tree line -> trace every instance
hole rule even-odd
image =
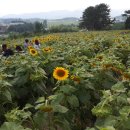
[[[47,19],[46,22],[44,19],[44,22],[41,22],[37,21],[34,23],[30,23],[24,22],[23,24],[13,25],[9,26],[8,31],[7,29],[7,33],[9,33],[12,38],[13,38],[20,35],[24,36],[31,35],[39,34],[44,33],[52,33],[67,32],[76,32],[80,29],[77,26],[77,25],[72,24],[68,25],[64,25],[62,24],[54,26],[48,27],[47,23]]]
[[[8,32],[16,32],[20,33],[27,32],[40,33],[44,32],[42,33],[46,32],[47,24],[47,20],[42,21],[44,22],[39,22],[37,21],[33,23],[29,23],[25,22],[22,24],[14,25],[10,25],[7,31]]]

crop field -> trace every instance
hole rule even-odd
[[[48,25],[49,27],[53,26],[57,26],[62,24],[63,25],[69,25],[73,24],[74,25],[78,25],[79,24],[78,20],[72,20],[74,19],[67,20],[63,20],[65,19],[61,20],[63,19],[59,20],[48,20]]]
[[[0,60],[0,126],[1,124],[0,130],[130,130],[130,31],[95,31],[91,32],[62,33],[52,34],[29,38],[33,43],[36,39],[40,41],[41,45],[40,49],[33,48],[33,45],[28,47],[24,52],[15,52],[15,47],[18,45],[23,46],[25,39],[21,38],[18,39],[1,41],[7,44],[9,48],[13,49],[15,53],[13,56],[5,57],[1,55]]]

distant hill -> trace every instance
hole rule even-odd
[[[79,22],[79,18],[70,17],[66,17],[68,18],[58,19],[47,20],[48,24],[48,26],[56,26],[61,24],[68,25],[72,24],[77,25]]]
[[[61,19],[67,17],[75,17],[80,18],[82,15],[82,11],[80,10],[73,11],[63,10],[59,10],[57,11],[44,12],[36,13],[31,13],[21,14],[15,15],[17,14],[11,14],[3,16],[2,18],[19,18],[26,19],[33,18],[48,19]]]
[[[78,25],[79,21],[79,18],[73,17],[65,17],[67,18],[59,19],[47,19],[47,23],[49,27],[51,26],[55,26],[63,24],[64,25],[72,25],[70,24]],[[33,23],[37,21],[40,22],[42,22],[46,19],[34,18],[26,19],[12,18],[3,18],[5,19],[0,19],[0,24],[12,25],[21,24],[26,22],[29,23]]]
[[[116,21],[115,20],[116,23],[121,22],[125,22],[126,18],[127,17],[124,17],[121,15],[114,17]]]

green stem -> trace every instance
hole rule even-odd
[[[48,121],[49,125],[48,123],[49,130],[51,130],[50,127],[51,129],[51,124],[50,113],[48,111]]]

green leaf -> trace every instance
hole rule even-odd
[[[54,117],[54,121],[53,119],[55,125],[56,125],[60,128],[58,129],[65,130],[71,130],[71,127],[69,121],[64,118],[65,117],[60,115],[62,114],[59,115]]]
[[[25,109],[33,108],[34,106],[28,103],[29,104],[25,104],[27,105],[22,109],[26,110]]]
[[[94,128],[87,128],[84,130],[97,130]]]
[[[8,82],[4,81],[3,84],[3,86],[11,86],[9,87],[13,86]]]
[[[107,126],[105,127],[96,127],[100,130],[117,130],[112,126]]]
[[[7,90],[5,91],[3,92],[5,93],[3,93],[6,98],[10,101],[12,101],[11,93]]]
[[[51,101],[52,106],[54,104],[55,105],[56,104],[60,104],[60,103],[63,99],[64,98],[64,94],[62,93],[60,93],[56,95],[52,95],[48,97],[50,99],[48,100],[52,100]]]
[[[95,125],[99,127],[112,126],[116,126],[114,125],[118,122],[117,117],[113,116],[109,116],[105,118],[97,118]]]
[[[78,107],[79,106],[79,102],[78,98],[74,95],[70,96],[68,96],[67,99],[69,103],[72,107]]]
[[[64,92],[66,94],[70,94],[76,91],[77,89],[70,85],[65,85],[60,87],[60,91]]]
[[[54,113],[55,112],[65,113],[69,110],[65,107],[60,105],[54,105],[53,108]]]
[[[12,110],[7,112],[5,115],[7,121],[12,122],[21,122],[27,119],[31,116],[31,112],[29,111],[19,110],[18,106],[17,108],[12,109]]]
[[[77,92],[80,103],[81,102],[84,104],[88,105],[88,101],[90,101],[91,96],[89,91],[83,90],[81,90]]]
[[[128,119],[128,117],[130,114],[130,106],[125,106],[118,112],[121,114],[122,118],[127,119]]]
[[[127,104],[128,103],[127,99],[127,95],[123,93],[121,94],[117,97],[116,96],[117,100],[117,103],[120,104]]]
[[[130,118],[128,118],[126,122],[125,120],[123,123],[124,129],[125,129],[129,130],[130,128]]]
[[[41,103],[45,101],[45,97],[39,97],[37,101],[34,103]]]
[[[103,106],[100,104],[99,104],[92,109],[92,113],[96,115],[98,117],[106,117],[111,114],[112,114],[112,108],[109,106]]]
[[[122,92],[125,92],[126,90],[126,89],[123,84],[124,83],[120,82],[118,83],[114,85],[113,85],[111,89],[116,92],[120,92],[118,93]]]
[[[28,82],[29,73],[28,75],[28,73],[24,75],[21,75],[15,78],[12,82],[13,85],[21,86]]]
[[[32,130],[28,128],[25,128],[22,126],[13,122],[6,122],[1,126],[0,130]]]
[[[37,128],[41,130],[41,129],[47,125],[48,115],[48,113],[43,113],[45,112],[38,111],[33,117],[34,122]]]

